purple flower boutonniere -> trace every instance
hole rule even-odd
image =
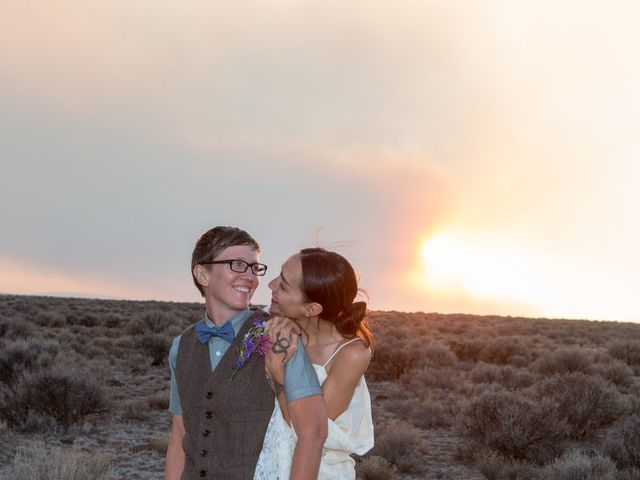
[[[263,357],[270,347],[272,343],[269,337],[265,332],[265,321],[262,319],[256,319],[253,323],[253,325],[244,337],[240,352],[231,376],[230,380],[233,380],[236,375],[239,371],[246,363],[254,352]]]

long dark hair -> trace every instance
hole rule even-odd
[[[300,258],[302,266],[302,283],[301,288],[306,301],[319,303],[324,308],[318,318],[331,322],[343,337],[350,338],[361,337],[369,347],[374,348],[374,338],[366,320],[367,306],[364,301],[354,301],[359,291],[356,274],[351,264],[343,257],[337,253],[320,248],[307,248],[300,251]]]

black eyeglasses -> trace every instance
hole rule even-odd
[[[222,260],[206,262],[202,262],[203,265],[212,264],[228,264],[231,270],[238,273],[244,273],[250,268],[253,275],[258,276],[265,276],[267,269],[267,265],[259,263],[254,263],[250,264],[244,260],[236,259],[230,259],[228,260]]]

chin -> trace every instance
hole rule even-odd
[[[272,302],[269,306],[269,311],[270,315],[275,316],[281,316],[282,314],[281,309],[280,311],[279,305],[275,304]]]
[[[249,308],[250,304],[250,302],[234,302],[232,304],[235,309],[242,310]]]

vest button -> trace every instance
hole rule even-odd
[[[203,451],[202,449],[200,453],[201,455],[201,456],[205,457],[207,454],[208,453],[207,450],[203,449]]]
[[[204,437],[208,437],[210,433],[211,432],[207,429],[205,429],[202,433]]]
[[[206,397],[207,399],[211,399],[213,397],[213,393],[211,392],[207,392]]]
[[[207,419],[211,419],[213,416],[213,412],[211,411],[207,411],[206,413],[206,417]]]
[[[207,473],[205,470],[201,470],[199,473],[200,477],[206,477]]]

